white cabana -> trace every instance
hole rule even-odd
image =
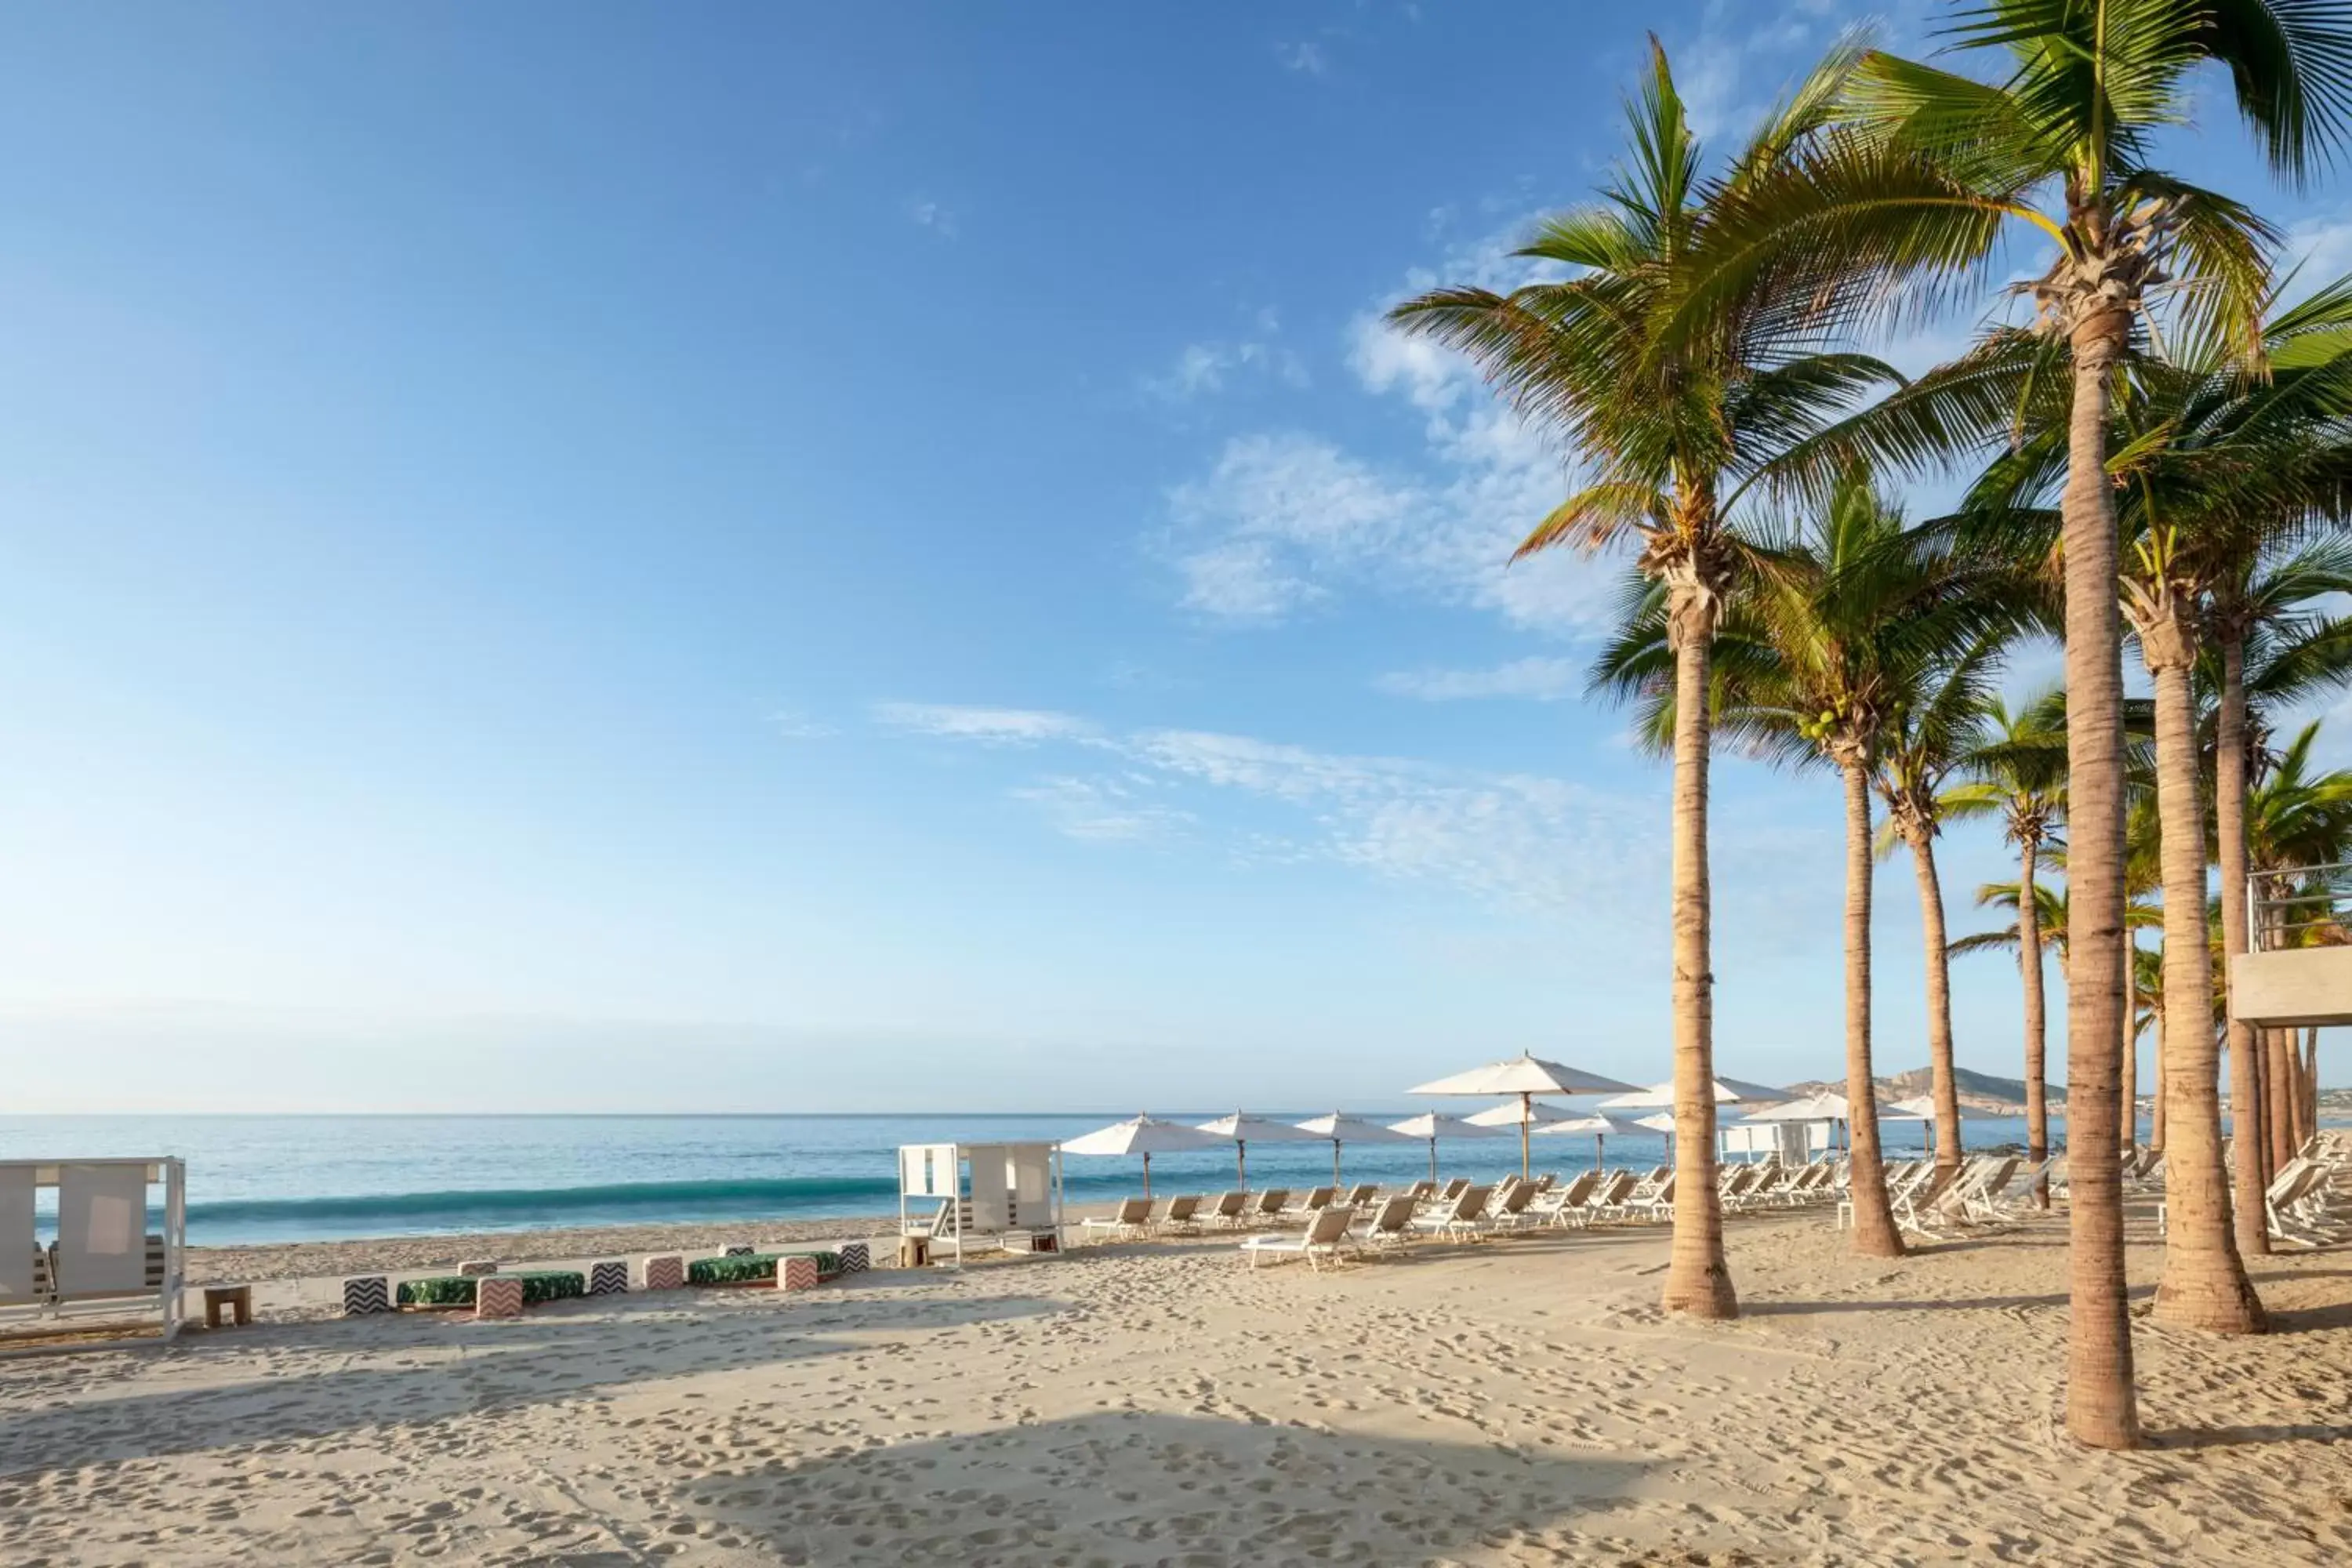
[[[1156,1152],[1190,1152],[1223,1146],[1231,1139],[1181,1123],[1141,1115],[1062,1142],[1058,1147],[1062,1153],[1089,1156],[1141,1155],[1144,1195],[1150,1197],[1150,1156]]]
[[[1851,1121],[1851,1103],[1846,1095],[1832,1092],[1825,1092],[1757,1110],[1743,1119],[1749,1122],[1801,1122],[1822,1124],[1832,1128]],[[1873,1102],[1878,1121],[1921,1121],[1926,1119],[1896,1108],[1894,1104],[1882,1100]],[[1825,1146],[1833,1146],[1833,1140],[1823,1140]]]
[[[1597,1113],[1543,1123],[1531,1129],[1531,1135],[1549,1137],[1591,1134],[1594,1142],[1594,1169],[1603,1169],[1606,1136],[1657,1136],[1657,1130],[1641,1121],[1603,1113]]]
[[[1249,1142],[1310,1142],[1323,1141],[1321,1137],[1292,1124],[1236,1110],[1225,1116],[1198,1125],[1197,1131],[1211,1134],[1216,1139],[1232,1141],[1236,1147],[1237,1184],[1246,1189],[1246,1148]]]
[[[1334,1185],[1341,1185],[1341,1146],[1343,1142],[1401,1142],[1413,1140],[1385,1126],[1364,1119],[1336,1111],[1296,1124],[1297,1129],[1317,1137],[1329,1139],[1332,1144]]]
[[[174,1339],[183,1321],[185,1183],[184,1161],[165,1158],[0,1162],[0,1321],[32,1319],[37,1331],[47,1331],[47,1320],[154,1311],[164,1341]],[[37,1236],[37,1197],[44,1188],[58,1193],[55,1241],[42,1246]],[[159,1230],[148,1230],[151,1213],[158,1217]]]
[[[1039,1250],[1036,1237],[1050,1235],[1056,1253],[1062,1248],[1063,1178],[1059,1150],[1047,1142],[949,1143],[899,1145],[899,1234],[929,1237],[936,1247],[952,1247],[959,1264],[968,1242],[983,1239],[1002,1249]]]
[[[1718,1159],[1739,1154],[1752,1161],[1769,1157],[1791,1165],[1806,1163],[1812,1152],[1808,1141],[1809,1124],[1801,1122],[1769,1122],[1751,1119],[1744,1121],[1717,1121],[1716,1138]],[[1635,1119],[1638,1126],[1666,1135],[1670,1161],[1676,1151],[1673,1136],[1676,1129],[1675,1113],[1670,1109]]]
[[[1429,1146],[1431,1182],[1438,1180],[1437,1142],[1438,1138],[1492,1137],[1504,1135],[1503,1130],[1479,1124],[1465,1120],[1431,1112],[1419,1115],[1389,1125],[1390,1131],[1412,1140],[1426,1140]]]
[[[1636,1093],[1635,1086],[1525,1053],[1519,1058],[1492,1063],[1413,1088],[1409,1093],[1434,1095],[1516,1095],[1519,1100],[1523,1174],[1528,1173],[1530,1164],[1527,1131],[1536,1121],[1534,1096]],[[1483,1114],[1467,1119],[1491,1125]]]
[[[1794,1098],[1787,1089],[1721,1077],[1713,1079],[1713,1097],[1716,1104],[1767,1105],[1783,1102]],[[1675,1102],[1675,1085],[1670,1080],[1597,1102],[1603,1112],[1629,1109],[1672,1108]]]

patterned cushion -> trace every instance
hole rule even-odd
[[[591,1297],[626,1293],[629,1288],[629,1270],[625,1261],[600,1261],[593,1264],[590,1272],[588,1293]]]
[[[685,1261],[680,1255],[665,1255],[646,1258],[644,1268],[644,1289],[647,1290],[675,1289],[683,1288],[686,1282]]]
[[[490,1319],[520,1317],[524,1304],[523,1281],[516,1278],[482,1277],[477,1288],[476,1312],[477,1319]]]
[[[730,1258],[757,1256],[755,1246],[748,1245],[730,1245],[723,1249],[722,1256]]]
[[[795,1256],[782,1259],[778,1272],[778,1284],[783,1290],[803,1290],[815,1288],[819,1280],[818,1259],[812,1256]]]
[[[345,1317],[387,1312],[393,1310],[388,1276],[369,1276],[345,1279],[342,1286],[342,1310]]]
[[[498,1274],[499,1266],[496,1260],[473,1260],[460,1263],[457,1273],[462,1277],[479,1277]]]
[[[868,1271],[871,1268],[869,1244],[864,1241],[853,1241],[843,1244],[839,1250],[839,1269],[844,1274]]]

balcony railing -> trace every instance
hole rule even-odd
[[[2250,944],[2257,952],[2317,945],[2352,944],[2352,861],[2256,872],[2248,878]]]

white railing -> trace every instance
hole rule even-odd
[[[2248,879],[2250,946],[2258,952],[2306,946],[2316,933],[2336,933],[2329,946],[2352,939],[2352,861],[2254,872]]]

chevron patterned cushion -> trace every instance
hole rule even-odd
[[[591,1297],[626,1293],[629,1288],[629,1270],[625,1261],[600,1261],[593,1264],[590,1271],[588,1293]]]
[[[843,1243],[839,1251],[839,1269],[844,1274],[869,1271],[871,1266],[869,1243],[862,1241]]]
[[[496,1260],[472,1260],[461,1262],[457,1273],[462,1277],[480,1277],[497,1274],[500,1267]]]
[[[644,1289],[647,1290],[677,1289],[686,1284],[686,1268],[683,1258],[677,1254],[647,1258],[644,1266]]]
[[[393,1310],[388,1276],[369,1276],[345,1279],[342,1286],[342,1310],[345,1317],[387,1312]]]
[[[795,1256],[781,1259],[778,1274],[778,1283],[781,1289],[787,1290],[813,1289],[819,1282],[818,1259],[812,1256]]]
[[[521,1279],[509,1277],[481,1277],[476,1289],[476,1315],[477,1319],[489,1319],[520,1317],[524,1305],[524,1287]]]

